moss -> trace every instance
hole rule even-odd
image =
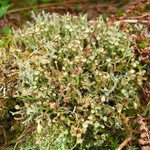
[[[146,4],[143,8],[140,9],[140,12],[149,12],[150,10],[150,4]]]
[[[137,46],[141,49],[143,49],[147,47],[148,47],[149,43],[147,40],[138,40],[137,42]]]

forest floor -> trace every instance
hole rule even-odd
[[[134,25],[134,24],[139,22],[140,23],[144,25],[148,32],[147,38],[150,44],[150,1],[148,0],[133,0],[135,1],[129,0],[97,0],[93,1],[85,0],[62,0],[61,2],[47,3],[37,3],[33,5],[29,5],[28,0],[27,3],[18,1],[16,0],[12,0],[12,6],[0,19],[0,33],[1,37],[6,35],[13,30],[12,29],[12,28],[17,29],[21,27],[27,21],[32,21],[30,15],[31,17],[31,11],[36,11],[34,12],[38,13],[43,10],[50,13],[56,13],[63,14],[70,13],[74,15],[85,14],[89,15],[88,16],[89,20],[94,19],[99,16],[103,14],[104,19],[118,20],[122,20],[130,23]],[[150,99],[150,49],[145,50],[147,51],[140,51],[139,54],[143,60],[144,63],[148,64],[148,68],[147,73],[148,79],[144,84],[143,92],[142,95],[143,97],[142,102],[144,105],[149,103]],[[0,126],[1,127],[7,125],[7,123],[11,120],[5,121],[7,122],[3,122]],[[9,137],[8,140],[10,140]],[[10,124],[9,127],[11,126]]]
[[[135,1],[129,0],[122,0],[124,1],[118,0],[105,0],[107,1],[101,0],[72,0],[62,0],[61,2],[47,3],[37,3],[32,5],[27,1],[26,3],[14,0],[12,0],[12,5],[9,9],[0,20],[0,29],[2,29],[0,33],[3,34],[7,33],[12,28],[17,29],[17,28],[22,26],[26,21],[30,20],[31,11],[39,12],[44,10],[47,12],[53,13],[53,12],[57,13],[64,14],[68,12],[74,15],[83,14],[88,14],[88,18],[91,19],[95,18],[101,15],[105,16],[103,17],[105,18],[109,17],[113,17],[118,19],[119,17],[123,18],[127,18],[132,17],[138,19],[145,18],[145,17],[150,20],[150,13],[149,15],[150,7],[149,0],[133,0]]]

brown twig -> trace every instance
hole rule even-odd
[[[49,7],[55,7],[60,5],[64,5],[65,6],[70,4],[81,3],[85,3],[88,1],[86,0],[79,0],[81,1],[75,0],[69,0],[71,1],[67,1],[56,3],[52,3],[37,5],[31,6],[22,8],[18,8],[10,10],[9,10],[5,13],[8,14],[15,13],[23,11],[31,10],[36,8],[37,9],[41,9],[42,8],[43,9]]]
[[[122,21],[125,21],[123,22],[132,23],[139,23],[137,22],[142,23],[149,23],[150,21],[146,20],[142,20],[132,19],[127,19]]]
[[[19,143],[21,143],[26,140],[26,139],[29,135],[30,134],[37,128],[35,127],[28,127],[28,128],[24,130],[20,136],[18,138],[13,150],[16,150]]]
[[[132,138],[130,137],[129,137],[125,139],[119,146],[116,150],[122,150],[124,146],[126,146],[128,142],[130,142]]]

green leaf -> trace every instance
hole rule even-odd
[[[12,32],[10,31],[12,31],[10,27],[6,27],[1,30],[2,33],[7,33],[5,34],[10,33]]]
[[[8,9],[12,4],[4,6],[3,5],[0,9],[0,17],[1,17],[5,14]]]
[[[9,0],[0,0],[0,4],[3,6],[9,5],[7,4],[11,1]]]

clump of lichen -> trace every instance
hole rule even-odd
[[[72,16],[68,14],[63,16],[56,14],[45,14],[44,12],[36,16],[33,13],[34,23],[29,23],[21,30],[14,31],[10,41],[8,49],[3,48],[2,51],[7,51],[8,55],[12,58],[14,64],[17,65],[17,83],[12,96],[19,102],[15,107],[16,111],[12,112],[16,119],[21,121],[24,127],[29,126],[36,127],[32,131],[32,140],[26,135],[22,141],[26,141],[17,146],[25,148],[34,148],[59,150],[81,149],[115,149],[126,137],[131,135],[132,131],[127,120],[137,115],[140,104],[138,90],[144,80],[146,80],[144,76],[145,72],[144,68],[141,64],[140,59],[135,57],[134,50],[132,44],[134,36],[129,34],[130,30],[129,26],[125,31],[119,29],[120,22],[117,22],[113,25],[104,22],[101,16],[94,21],[88,21],[86,15],[82,16]],[[4,93],[4,87],[0,90]]]

